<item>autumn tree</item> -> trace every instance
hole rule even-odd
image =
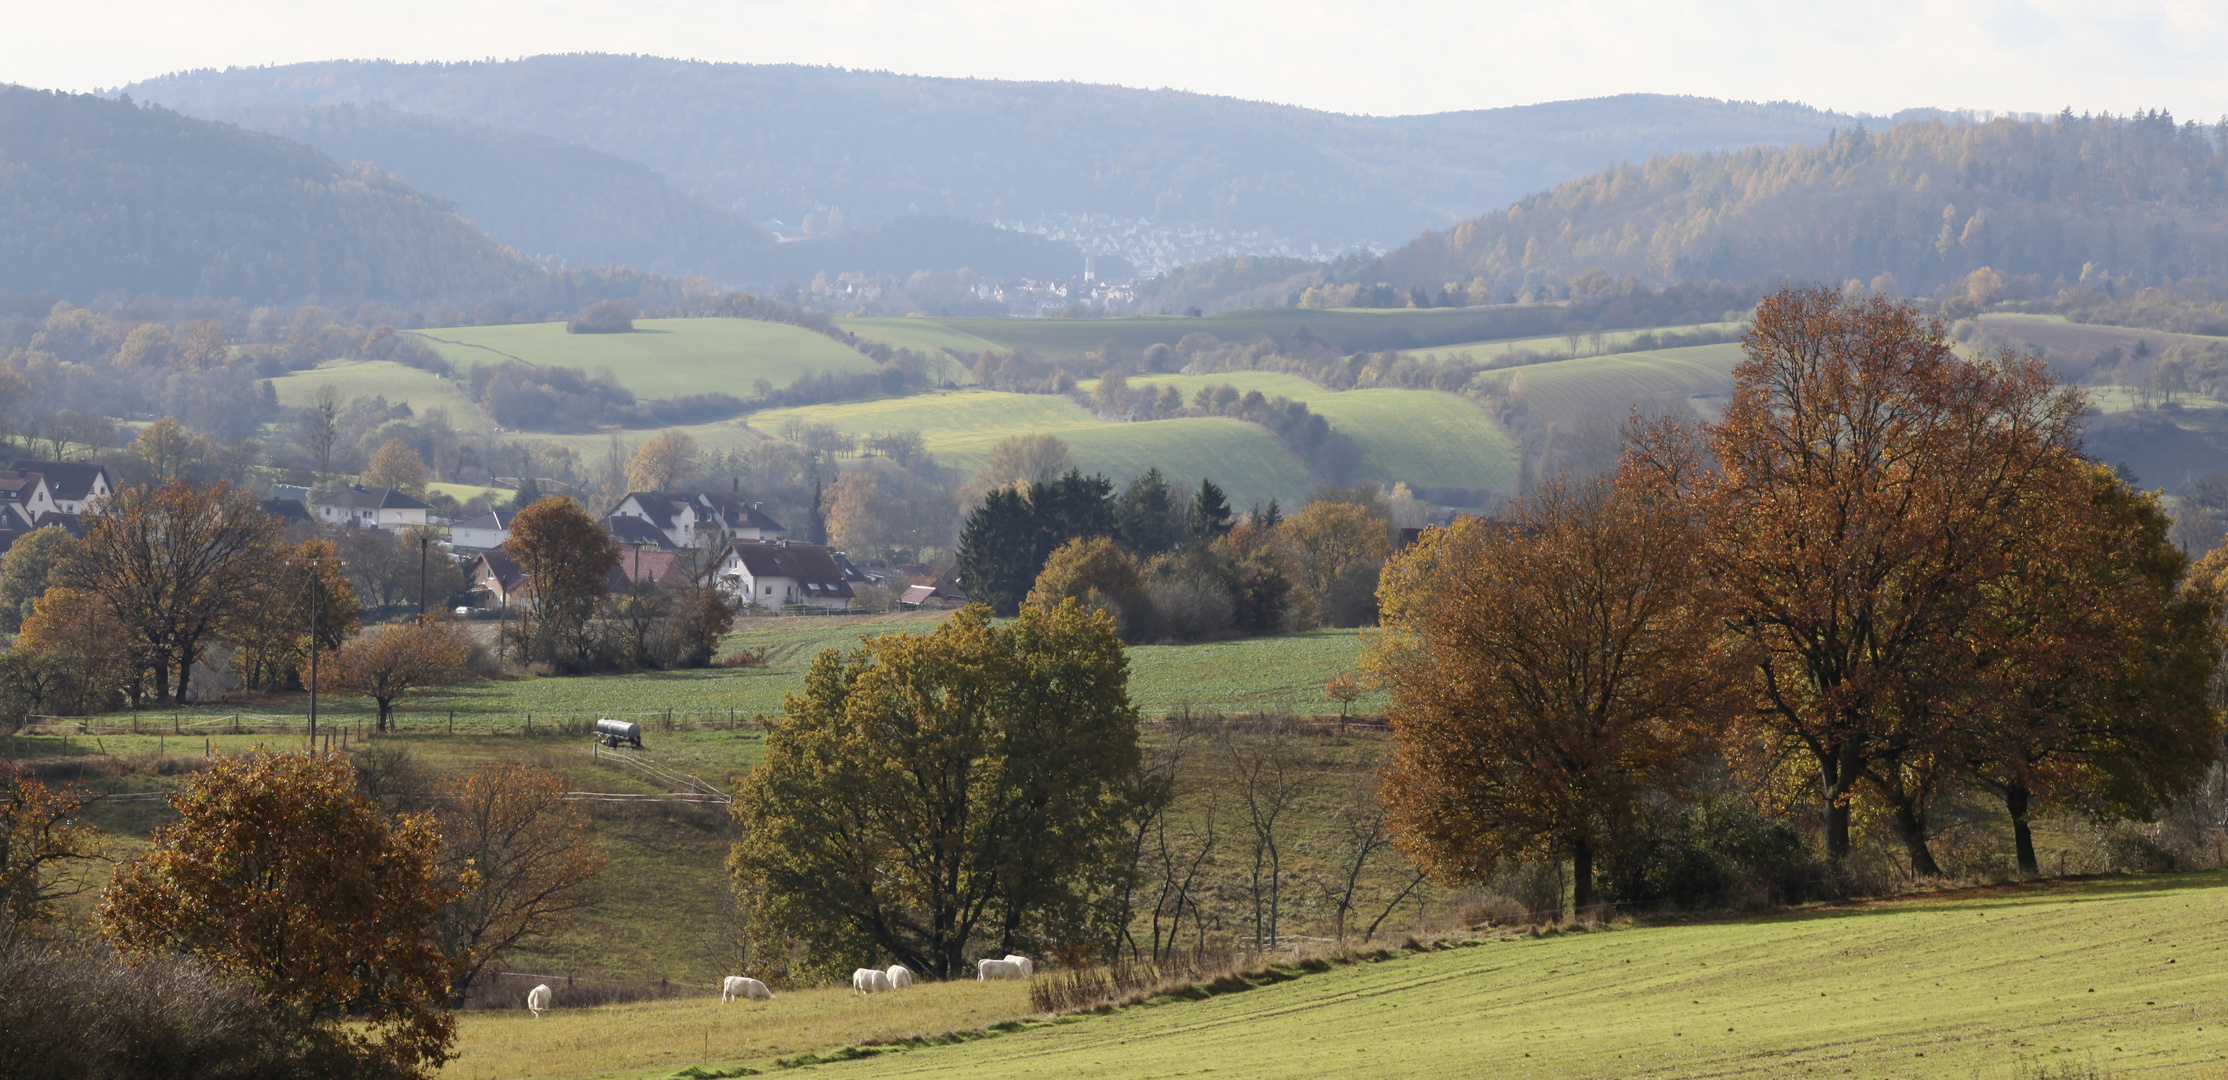
[[[289,684],[306,664],[313,638],[319,650],[328,653],[338,649],[360,627],[358,602],[336,545],[326,537],[312,537],[289,549],[283,549],[265,567],[250,595],[220,632],[235,648],[233,662],[236,673],[250,690]]]
[[[50,525],[22,534],[0,556],[0,630],[14,631],[30,613],[32,605],[46,590],[54,570],[74,546],[75,540],[60,527]]]
[[[1017,610],[1051,553],[1069,540],[1109,535],[1114,529],[1111,482],[1102,476],[1085,477],[1073,469],[1049,483],[1015,484],[991,490],[970,515],[960,537],[954,565],[961,585],[971,599],[987,604],[1002,616]]]
[[[826,519],[830,544],[857,553],[879,545],[889,531],[888,509],[882,505],[878,483],[872,475],[861,471],[842,474],[826,492]]]
[[[156,698],[174,696],[179,705],[187,701],[189,675],[205,644],[251,595],[273,556],[279,532],[278,521],[260,506],[253,494],[222,482],[202,488],[174,480],[158,486],[132,486],[117,491],[85,516],[86,536],[59,570],[60,583],[92,593],[126,631],[153,671]]]
[[[51,789],[12,763],[0,762],[0,938],[19,927],[54,923],[62,917],[55,904],[93,887],[87,878],[71,873],[77,864],[103,858],[106,840],[99,829],[84,819],[85,798],[73,793]]]
[[[447,622],[426,621],[377,626],[347,643],[325,660],[321,676],[329,692],[370,697],[377,706],[376,731],[388,732],[393,704],[407,694],[456,682],[465,676],[470,647],[460,628]]]
[[[461,998],[484,969],[518,947],[559,932],[594,899],[592,883],[608,862],[587,839],[584,820],[565,798],[563,778],[547,769],[509,762],[482,762],[455,785],[440,814],[444,864],[460,886],[457,897],[441,911],[441,937],[451,965],[451,994]]]
[[[698,451],[697,443],[685,432],[668,429],[640,445],[625,467],[627,481],[633,491],[671,491],[694,469]]]
[[[1368,655],[1371,673],[1390,687],[1393,754],[1382,788],[1400,848],[1441,882],[1484,881],[1510,859],[1566,854],[1572,861],[1575,906],[1583,913],[1593,902],[1594,861],[1613,847],[1648,793],[1675,790],[1683,770],[1710,747],[1725,699],[1718,619],[1701,588],[1690,522],[1676,503],[1600,480],[1549,483],[1491,519],[1469,518],[1430,532],[1387,568],[1383,588],[1385,633]]]
[[[1126,692],[1127,662],[1111,620],[1070,603],[1049,612],[1030,607],[1009,623],[995,624],[988,608],[972,604],[924,635],[889,633],[863,639],[849,655],[823,651],[767,731],[766,758],[745,778],[732,807],[744,834],[728,862],[763,949],[785,941],[809,945],[814,964],[833,971],[882,956],[946,979],[962,974],[972,951],[1022,951],[1080,960],[1109,951],[1120,933],[1133,860],[1127,846],[1128,793],[1140,767],[1136,714]]]
[[[95,713],[113,705],[119,692],[136,708],[144,698],[145,653],[136,646],[128,629],[96,595],[84,590],[56,585],[39,597],[16,639],[14,649],[35,667],[20,674],[36,677],[35,695],[48,708],[71,714]]]
[[[2099,818],[2148,818],[2196,786],[2219,755],[2222,721],[2208,699],[2208,687],[2218,668],[2219,646],[2212,626],[2222,610],[2221,558],[2184,579],[2185,557],[2169,537],[2171,520],[2155,496],[2134,492],[2104,465],[2085,464],[2068,471],[2075,496],[1988,593],[1990,624],[1978,640],[1987,685],[1973,697],[1959,730],[1967,740],[1962,756],[1952,759],[2005,801],[2020,870],[2039,872],[2029,818],[2035,808],[2073,809]]]
[[[1731,403],[1697,446],[1663,426],[1635,447],[1664,486],[1686,485],[1704,529],[1702,555],[1733,631],[1752,658],[1751,708],[1766,755],[1794,754],[1816,773],[1828,856],[1838,862],[1850,851],[1851,800],[1862,788],[1880,800],[1917,873],[1937,872],[1926,842],[1925,810],[1944,772],[1927,764],[1956,750],[1962,706],[1989,688],[1972,651],[1989,630],[1985,595],[2062,515],[2065,474],[2073,466],[2082,396],[2057,384],[2041,361],[2005,353],[1962,360],[1953,353],[1940,325],[1887,298],[1852,299],[1823,288],[1781,290],[1762,301],[1746,334]],[[1705,450],[1715,469],[1695,469]]]
[[[317,464],[317,475],[320,480],[330,475],[332,453],[338,438],[341,419],[345,404],[334,384],[324,383],[315,389],[311,400],[297,411],[295,438]]]
[[[157,484],[194,479],[215,455],[215,445],[208,436],[190,434],[175,418],[163,417],[143,428],[126,451],[142,475]]]
[[[1048,432],[1008,436],[993,446],[984,466],[978,471],[976,482],[984,488],[993,488],[1019,481],[1029,484],[1047,484],[1077,467],[1071,449],[1065,441]]]
[[[544,498],[519,511],[511,523],[512,537],[501,546],[521,566],[533,627],[527,639],[533,654],[575,669],[587,665],[596,647],[592,621],[606,594],[612,572],[619,564],[618,543],[574,500],[560,496]]]
[[[170,801],[179,820],[156,831],[150,849],[118,867],[98,912],[101,934],[130,957],[181,951],[251,983],[291,1035],[357,1059],[416,1075],[447,1061],[455,1027],[447,1011],[449,965],[439,946],[438,913],[454,894],[439,884],[439,838],[430,818],[406,816],[391,823],[373,803],[355,794],[353,770],[338,756],[260,751],[245,757],[219,756]]]
[[[1391,548],[1385,522],[1360,504],[1341,500],[1317,499],[1283,521],[1277,529],[1277,540],[1290,552],[1299,572],[1296,582],[1301,602],[1322,625],[1351,626],[1372,622],[1378,573]]]
[[[402,491],[414,497],[424,497],[427,481],[425,465],[416,452],[399,438],[391,438],[375,452],[361,477],[361,482],[368,486],[386,487]]]
[[[1050,612],[1071,599],[1087,610],[1108,612],[1128,640],[1150,621],[1143,581],[1137,561],[1108,537],[1070,540],[1048,556],[1025,601],[1026,605]]]

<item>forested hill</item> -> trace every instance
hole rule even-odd
[[[840,214],[854,226],[915,214],[1010,222],[1084,214],[1267,233],[1298,245],[1399,241],[1601,167],[1662,152],[1715,150],[1814,139],[1854,119],[1790,104],[1762,105],[1649,95],[1406,117],[1355,116],[1174,91],[1095,85],[917,77],[830,68],[706,63],[634,56],[566,55],[454,64],[341,61],[174,74],[125,87],[132,95],[215,116],[260,102],[312,105],[384,102],[398,109],[537,133],[657,167],[681,190],[760,221]]]
[[[774,238],[725,209],[678,191],[648,166],[537,134],[438,117],[404,113],[381,105],[314,107],[262,104],[221,112],[212,118],[292,139],[325,152],[338,162],[366,161],[422,191],[453,201],[460,213],[496,239],[527,255],[553,257],[571,266],[625,266],[670,276],[701,272],[723,281],[753,280]]]
[[[2187,277],[2228,277],[2228,126],[2177,125],[2169,115],[2075,117],[2069,113],[2040,121],[1912,122],[1872,134],[1855,127],[1812,146],[1664,156],[1595,173],[1446,230],[1430,232],[1379,260],[1339,271],[1349,281],[1434,289],[1473,281],[1472,293],[1557,295],[1558,285],[1594,268],[1653,284],[1703,280],[1748,281],[1778,278],[1868,283],[1887,273],[1901,292],[1927,294],[1986,265],[2004,282],[2006,298],[2053,292],[2060,280],[2149,284]]]
[[[541,276],[538,268],[482,233],[447,207],[372,169],[344,170],[318,151],[286,140],[117,100],[0,85],[0,294],[51,292],[84,299],[104,292],[243,299],[250,302],[459,301],[510,292]]]

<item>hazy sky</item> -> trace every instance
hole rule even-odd
[[[2225,0],[1877,0],[1841,4],[1789,0],[1579,0],[1575,2],[1288,0],[997,0],[883,3],[860,0],[682,0],[660,4],[603,0],[69,0],[0,0],[0,81],[80,91],[176,70],[338,58],[469,59],[574,51],[632,52],[720,61],[816,63],[924,74],[1167,86],[1351,112],[1414,113],[1646,91],[1761,100],[1792,99],[1839,110],[1885,112],[1914,105],[2024,111],[2169,108],[2182,118],[2216,120],[2228,111],[2228,9]]]

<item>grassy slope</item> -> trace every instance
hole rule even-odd
[[[1730,386],[1732,368],[1741,360],[1740,345],[1723,344],[1563,360],[1485,373],[1479,377],[1507,388],[1519,373],[1530,411],[1537,416],[1567,424],[1598,409],[1621,409],[1637,397],[1650,394],[1691,395],[1721,393]]]
[[[971,358],[987,350],[998,350],[996,343],[954,327],[942,320],[919,318],[846,318],[835,320],[841,328],[860,337],[898,347],[934,353],[953,352]]]
[[[435,407],[446,409],[452,426],[461,431],[486,431],[492,427],[491,421],[457,384],[422,370],[389,361],[332,361],[310,370],[294,372],[271,380],[281,405],[297,408],[309,402],[320,386],[333,385],[343,401],[359,396],[383,395],[388,401],[408,401],[418,414]]]
[[[785,324],[745,319],[642,319],[632,334],[568,334],[563,323],[446,328],[416,332],[460,368],[509,358],[594,371],[608,367],[620,383],[647,400],[721,391],[746,399],[755,395],[753,380],[763,378],[783,387],[803,374],[871,369],[873,361],[824,335]]]
[[[1412,350],[1415,356],[1427,359],[1449,358],[1466,352],[1475,358],[1487,358],[1504,352],[1526,350],[1550,354],[1567,352],[1570,347],[1569,339],[1561,334],[1535,337],[1476,341]],[[1703,330],[1718,332],[1731,332],[1742,324],[1720,322],[1656,328],[1649,330],[1624,330],[1603,332],[1602,338],[1604,345],[1622,345],[1644,332],[1657,334]],[[1579,343],[1580,351],[1592,349],[1591,335],[1586,335]]]
[[[1489,336],[1505,309],[1439,308],[1364,310],[1257,309],[1202,317],[1150,316],[1105,320],[964,318],[915,320],[944,326],[1008,349],[1025,345],[1048,358],[1064,360],[1097,350],[1110,339],[1133,357],[1158,342],[1173,346],[1187,333],[1206,333],[1227,341],[1247,341],[1264,335],[1283,340],[1300,326],[1341,348],[1379,349],[1410,346],[1419,341],[1465,341]]]
[[[2216,1074],[2228,1054],[2228,996],[2216,976],[2228,957],[2228,878],[2218,874],[2046,883],[1737,921],[1507,940],[1358,964],[1190,1003],[1168,1003],[1040,1025],[986,1040],[919,1049],[823,1068],[841,1075],[962,1074],[986,1077],[1162,1077],[1211,1072],[1217,1077],[1476,1075],[1502,1077],[2010,1076],[2018,1066],[2179,1075]],[[536,1025],[520,1012],[464,1016],[454,1077],[664,1076],[685,1065],[770,1067],[770,1058],[804,1049],[946,1031],[970,1008],[985,1017],[1026,1008],[1006,989],[969,984],[857,1004],[832,991],[791,994],[761,1006],[679,1002],[560,1013]]]
[[[852,433],[911,428],[921,429],[930,449],[943,461],[969,474],[980,467],[997,441],[1012,435],[1039,432],[1055,433],[1070,444],[1081,468],[1123,481],[1153,465],[1179,480],[1211,476],[1237,499],[1294,499],[1313,488],[1304,468],[1275,437],[1256,425],[1223,418],[1195,418],[1137,423],[1114,423],[1100,420],[1064,397],[959,390],[868,402],[813,406],[757,413],[750,420],[759,431],[777,431],[788,418],[831,424]]]

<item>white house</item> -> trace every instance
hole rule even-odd
[[[57,512],[79,516],[111,494],[116,486],[104,466],[86,463],[21,460],[13,463],[14,471],[43,475]]]
[[[737,541],[729,542],[716,569],[714,578],[741,603],[774,609],[798,605],[828,610],[847,611],[854,594],[832,553],[826,547],[785,541]]]
[[[455,524],[451,529],[451,547],[461,551],[482,551],[496,549],[511,538],[510,525],[515,512],[508,510],[495,510]]]
[[[52,488],[44,475],[39,472],[11,471],[0,471],[0,504],[6,504],[19,511],[26,521],[35,521],[45,514],[63,512],[53,496]]]
[[[402,492],[389,488],[356,484],[316,499],[311,508],[316,518],[322,523],[365,528],[395,528],[426,525],[429,505]]]
[[[786,529],[759,511],[738,493],[629,492],[612,511],[611,518],[635,518],[646,522],[659,531],[674,548],[713,546],[732,540],[774,541],[786,538]]]

